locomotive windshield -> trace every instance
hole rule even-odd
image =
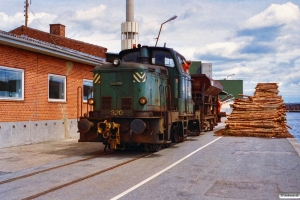
[[[149,55],[147,63],[150,63],[154,65],[157,65],[169,67],[174,67],[175,65],[175,63],[171,53],[169,51],[163,50],[154,49],[150,50],[149,48],[148,56]],[[140,53],[139,49],[134,50],[136,51],[132,51],[125,54],[121,57],[122,62],[133,62],[137,63],[139,62],[143,62],[145,61],[145,57],[140,55]],[[142,61],[142,57],[144,58],[143,61]]]
[[[139,60],[139,51],[135,51],[137,52],[130,52],[124,56],[122,57],[122,61],[125,62],[138,62]]]

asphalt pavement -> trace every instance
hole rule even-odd
[[[203,133],[197,137],[191,137],[186,141],[162,150],[147,157],[125,165],[105,173],[52,193],[45,195],[40,199],[63,199],[67,197],[73,199],[99,199],[100,195],[102,199],[161,199],[227,199],[279,199],[279,193],[300,193],[300,144],[294,138],[282,139],[276,139],[245,137],[216,137],[212,131]],[[50,142],[0,149],[0,181],[16,176],[25,174],[47,166],[70,162],[84,157],[102,152],[105,147],[100,143],[78,143],[76,139],[69,139]],[[110,165],[107,158],[99,158],[88,165],[100,169]],[[116,163],[122,160],[122,152],[116,156],[110,156],[109,160]],[[76,176],[80,176],[80,169],[88,166],[85,164],[77,169]],[[215,130],[223,128],[225,124],[221,122]],[[11,189],[13,195],[19,192]]]
[[[99,151],[103,151],[104,147],[103,143],[79,143],[77,139],[66,139],[64,140],[60,140],[42,143],[20,146],[4,148],[0,148],[0,175],[30,168],[38,165],[42,165],[50,162],[58,160],[65,159],[75,156],[79,156]],[[300,143],[294,138],[288,138],[282,140],[288,140],[299,156],[300,156]],[[225,117],[222,121],[214,130],[215,131],[221,129],[225,126]],[[255,138],[247,138],[247,141],[250,141]],[[207,132],[204,134],[213,134],[213,132]],[[244,139],[241,136],[240,139]],[[238,138],[235,139],[239,140]],[[260,139],[263,140],[263,138]]]

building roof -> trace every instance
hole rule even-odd
[[[11,33],[23,36],[25,36],[53,44],[65,47],[72,49],[89,54],[96,56],[105,58],[105,53],[107,50],[107,48],[87,43],[69,38],[65,37],[65,31],[66,27],[64,25],[58,24],[50,24],[50,33],[31,28],[23,26],[21,26],[9,32]]]
[[[2,44],[22,49],[43,54],[72,61],[85,64],[92,65],[97,65],[102,64],[106,61],[104,57],[96,56],[66,47],[36,39],[23,35],[19,35],[2,31],[0,29],[0,44]]]

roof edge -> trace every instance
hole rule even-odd
[[[64,47],[52,44],[31,38],[27,37],[23,37],[18,35],[13,34],[2,31],[0,31],[0,44],[2,44],[34,52],[52,56],[55,57],[72,61],[90,65],[97,65],[105,63],[105,58],[99,57],[84,53]]]
[[[66,37],[57,35],[56,34],[52,34],[47,32],[32,28],[24,26],[24,25],[21,26],[16,28],[8,32],[11,34],[13,34],[12,32],[21,28],[24,29],[30,29],[35,31],[40,32],[44,34],[48,34],[55,37],[59,37],[65,39],[78,42],[94,46],[102,48],[106,50],[107,51],[108,49],[106,47],[100,46],[93,44],[81,41]],[[63,26],[65,26],[64,24]]]

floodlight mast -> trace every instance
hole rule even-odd
[[[227,80],[229,76],[232,76],[236,74],[232,74],[228,75],[225,79],[224,77],[224,80]]]
[[[155,48],[157,45],[158,41],[161,31],[163,24],[167,23],[168,22],[176,19],[178,17],[175,15],[169,19],[161,24],[158,36],[156,39],[156,41]]]

